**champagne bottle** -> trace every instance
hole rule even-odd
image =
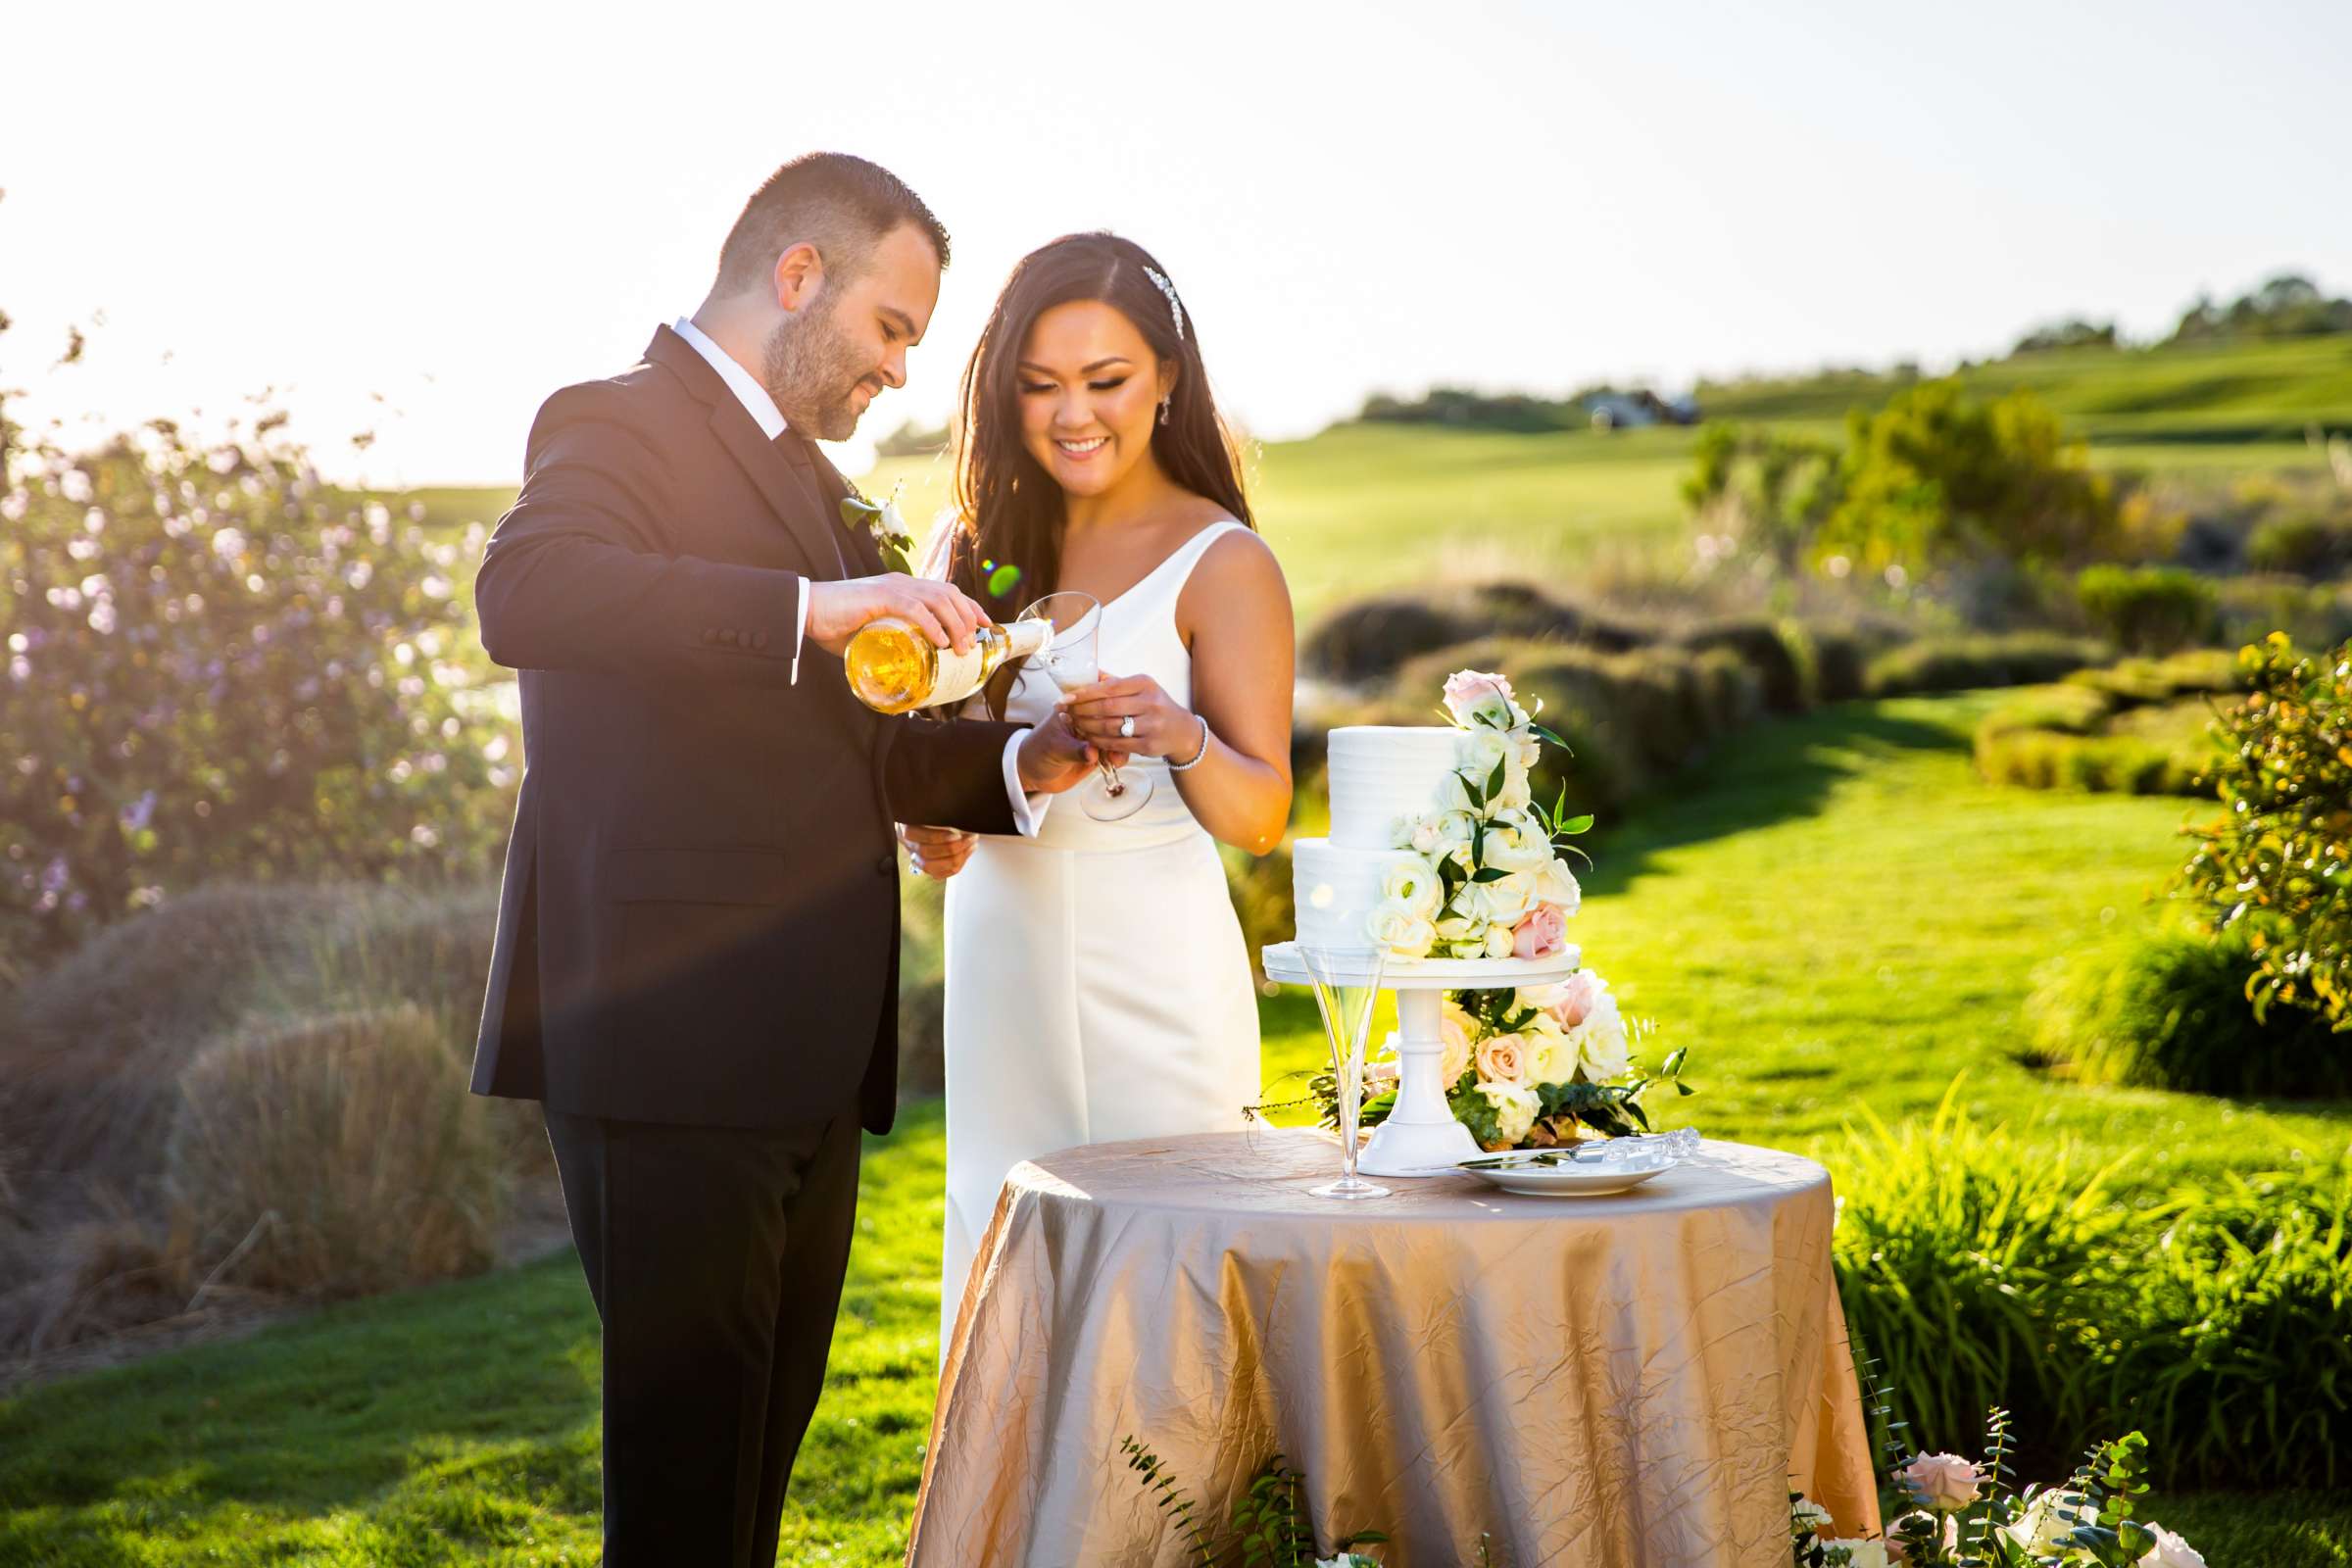
[[[843,655],[850,686],[859,701],[880,712],[893,714],[958,702],[978,690],[1006,660],[1031,656],[1041,651],[1054,634],[1052,622],[1037,618],[983,626],[974,634],[970,649],[962,654],[933,645],[928,636],[904,618],[883,615],[867,623],[854,635]]]

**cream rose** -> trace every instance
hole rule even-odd
[[[1509,874],[1493,881],[1469,884],[1457,900],[1465,912],[1485,921],[1512,928],[1522,919],[1535,903],[1532,880],[1520,874]]]
[[[1488,926],[1484,938],[1484,957],[1497,959],[1509,957],[1513,952],[1514,942],[1511,926],[1495,923]]]
[[[1605,1083],[1623,1076],[1630,1067],[1630,1042],[1621,1018],[1612,1006],[1605,1010],[1597,1010],[1568,1033],[1582,1072],[1588,1083]]]
[[[1400,904],[1422,918],[1433,920],[1440,911],[1443,895],[1441,882],[1436,868],[1419,855],[1399,853],[1383,872],[1380,890],[1384,899]]]
[[[2139,1568],[2208,1568],[2202,1555],[2179,1535],[2150,1521],[2147,1526],[2155,1540],[2155,1544],[2139,1561]]]
[[[1476,1088],[1495,1112],[1499,1140],[1504,1147],[1515,1146],[1526,1138],[1541,1110],[1541,1101],[1534,1091],[1514,1083],[1482,1081]]]
[[[1435,814],[1401,817],[1391,841],[1426,857],[1437,856],[1441,847],[1441,817]]]
[[[1520,1037],[1516,1035],[1495,1035],[1478,1044],[1473,1057],[1480,1079],[1491,1082],[1521,1083],[1526,1080],[1526,1063]]]
[[[1550,863],[1554,858],[1548,837],[1541,825],[1523,807],[1500,809],[1488,823],[1483,846],[1484,858],[1489,865],[1513,873],[1536,873]]]
[[[1981,1497],[1984,1475],[1973,1462],[1948,1453],[1918,1455],[1897,1473],[1899,1478],[1923,1506],[1939,1513],[1957,1513]]]
[[[1496,808],[1525,811],[1532,804],[1532,782],[1528,769],[1512,758],[1508,763],[1501,789],[1491,799],[1490,806]]]
[[[1881,1540],[1836,1539],[1818,1537],[1818,1544],[1826,1548],[1843,1548],[1848,1554],[1849,1568],[1891,1568],[1887,1544]]]
[[[1443,1086],[1449,1091],[1471,1067],[1473,1053],[1472,1041],[1476,1030],[1475,1020],[1462,1005],[1447,998],[1441,1012],[1440,1033],[1442,1048],[1440,1069]]]
[[[1512,751],[1510,743],[1503,734],[1490,728],[1474,728],[1459,734],[1456,747],[1456,761],[1458,770],[1483,792],[1497,765],[1503,763]]]
[[[1367,919],[1367,931],[1372,941],[1396,956],[1413,958],[1426,956],[1437,940],[1437,933],[1430,919],[1397,899],[1387,899],[1374,907]]]
[[[1538,1012],[1533,1020],[1520,1031],[1525,1081],[1536,1085],[1567,1083],[1572,1078],[1579,1065],[1577,1054],[1555,1020],[1545,1013]]]
[[[1555,855],[1534,872],[1534,881],[1538,898],[1543,902],[1558,906],[1567,914],[1574,916],[1581,906],[1581,886],[1564,858]]]
[[[2046,1556],[2055,1551],[2058,1539],[2079,1525],[2097,1523],[2097,1508],[2081,1494],[2055,1488],[2039,1491],[2029,1497],[2025,1511],[2018,1520],[2001,1532],[2013,1543],[2035,1556]],[[2072,1519],[2061,1517],[2061,1510],[2073,1515]]]

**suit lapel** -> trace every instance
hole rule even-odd
[[[830,580],[843,572],[844,557],[826,520],[833,510],[823,501],[816,478],[794,463],[787,450],[805,445],[795,433],[771,444],[713,368],[668,326],[662,326],[647,350],[647,358],[667,368],[710,412],[710,427],[800,546],[813,576]]]
[[[839,519],[841,502],[853,493],[853,489],[814,443],[801,438],[793,431],[785,444],[796,444],[808,465],[811,481],[825,498],[827,516]],[[843,532],[850,542],[845,551],[866,574],[879,574],[885,569],[879,550],[867,528],[844,526]]]

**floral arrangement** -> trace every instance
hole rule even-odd
[[[2206,1568],[2204,1557],[2179,1535],[2155,1523],[2135,1520],[2136,1499],[2147,1491],[2142,1475],[2146,1440],[2135,1432],[2091,1449],[2065,1483],[2016,1492],[2008,1486],[2011,1440],[2007,1412],[1996,1410],[1989,1416],[1986,1456],[1976,1462],[1951,1453],[1915,1454],[1892,1471],[1892,1479],[1907,1506],[1881,1539],[1832,1539],[1830,1513],[1798,1493],[1790,1494],[1792,1568]]]
[[[848,531],[867,533],[881,556],[886,571],[913,575],[912,555],[915,541],[898,510],[899,490],[880,503],[869,501],[852,485],[838,506],[843,525]]]
[[[1432,809],[1400,818],[1394,831],[1396,858],[1383,877],[1382,899],[1369,916],[1371,938],[1397,958],[1532,958],[1555,956],[1565,947],[1565,923],[1581,903],[1580,885],[1558,851],[1565,839],[1591,828],[1591,815],[1566,816],[1565,792],[1549,810],[1533,800],[1530,774],[1545,744],[1565,745],[1517,703],[1509,681],[1500,674],[1464,670],[1447,677],[1442,712],[1458,732],[1456,768]]]

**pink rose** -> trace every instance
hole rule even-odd
[[[1517,958],[1528,959],[1552,956],[1564,949],[1565,913],[1558,906],[1539,903],[1513,929],[1513,953]]]
[[[1550,997],[1545,1008],[1564,1030],[1573,1030],[1584,1022],[1600,1003],[1606,992],[1606,984],[1595,971],[1581,969],[1546,994]]]
[[[1448,675],[1444,688],[1444,704],[1458,723],[1469,724],[1482,708],[1500,716],[1499,728],[1511,728],[1514,695],[1508,678],[1496,673],[1464,670]]]
[[[1513,1035],[1493,1036],[1478,1047],[1474,1055],[1480,1079],[1492,1082],[1518,1084],[1524,1080],[1525,1063],[1518,1036]]]
[[[1982,1495],[1983,1474],[1974,1463],[1952,1454],[1924,1454],[1913,1459],[1897,1474],[1920,1503],[1938,1513],[1957,1513]]]

